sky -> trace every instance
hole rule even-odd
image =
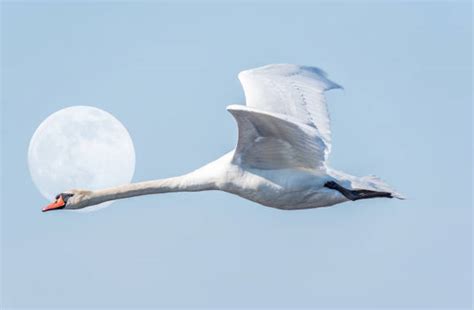
[[[93,2],[51,3],[2,2],[1,27],[1,302],[2,308],[202,307],[267,308],[421,308],[471,308],[472,297],[472,9],[470,1],[308,2],[277,2],[235,1],[228,4],[148,1],[132,3]],[[332,122],[333,147],[329,163],[335,168],[358,176],[376,174],[409,198],[405,201],[377,199],[345,203],[333,207],[298,211],[279,211],[221,192],[177,193],[126,199],[94,213],[56,212],[41,214],[40,210],[47,202],[32,183],[27,164],[28,143],[38,125],[53,112],[72,105],[91,105],[110,112],[126,126],[135,144],[136,162],[134,182],[182,174],[211,161],[235,147],[237,128],[225,106],[245,101],[237,76],[239,71],[271,63],[293,63],[320,67],[346,89],[327,93]]]

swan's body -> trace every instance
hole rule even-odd
[[[239,76],[246,95],[246,106],[232,105],[227,108],[237,121],[239,132],[238,142],[235,149],[216,160],[188,174],[182,176],[159,180],[129,184],[113,188],[95,191],[72,190],[58,195],[58,199],[44,210],[61,209],[79,209],[112,200],[136,196],[169,192],[188,191],[219,190],[234,194],[269,207],[288,210],[324,207],[350,200],[379,197],[402,197],[380,180],[374,177],[354,177],[327,167],[327,160],[331,147],[331,141],[328,112],[323,92],[340,86],[327,79],[326,74],[317,68],[282,64],[284,65],[271,65],[241,72]]]

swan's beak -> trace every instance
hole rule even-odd
[[[59,198],[57,199],[52,203],[48,205],[42,209],[42,212],[50,211],[52,210],[59,209],[65,206],[65,203],[62,197],[63,196],[59,196]]]

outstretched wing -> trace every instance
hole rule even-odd
[[[261,169],[285,169],[289,168],[320,169],[325,167],[324,164],[327,148],[316,128],[299,122],[295,119],[289,116],[258,110],[253,108],[240,105],[231,105],[226,108],[236,119],[238,126],[238,143],[234,155],[233,161],[237,164],[247,167]]]
[[[325,99],[324,92],[328,90],[342,87],[328,79],[326,73],[318,68],[288,64],[275,64],[249,70],[243,71],[238,75],[244,90],[246,99],[246,106],[254,108],[263,111],[281,114],[293,117],[298,121],[307,125],[317,128],[321,138],[323,139],[329,152],[331,147],[331,142],[330,121]]]

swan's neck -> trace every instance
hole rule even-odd
[[[128,184],[110,188],[94,191],[91,192],[85,200],[81,204],[81,208],[88,206],[95,205],[107,201],[120,199],[144,195],[174,192],[186,192],[212,190],[217,189],[213,179],[200,174],[196,171],[182,176],[168,178],[142,182]]]

